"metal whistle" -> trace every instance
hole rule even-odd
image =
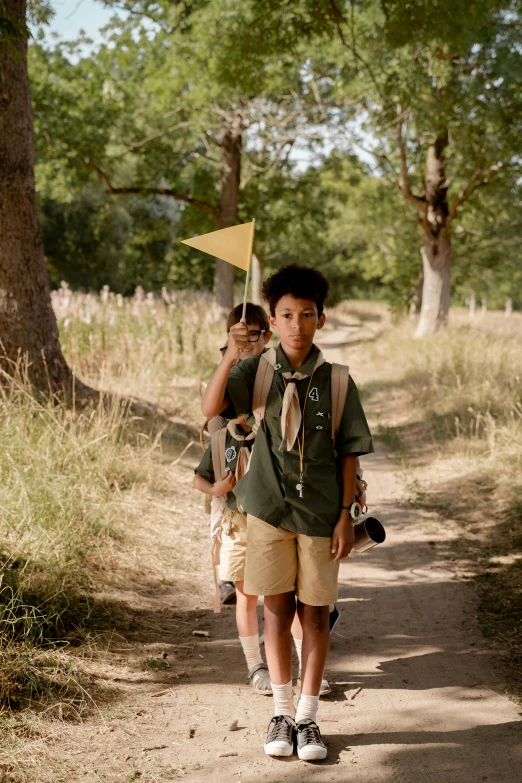
[[[299,482],[296,486],[296,490],[297,489],[299,493],[299,497],[302,498],[303,496],[303,491],[304,487],[303,480],[303,475],[301,472]]]

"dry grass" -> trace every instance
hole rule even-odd
[[[125,301],[106,290],[99,296],[74,294],[64,285],[52,298],[59,320],[64,352],[81,379],[100,389],[168,404],[171,416],[147,421],[130,415],[128,409],[111,396],[102,397],[95,407],[81,411],[32,398],[22,370],[0,386],[0,562],[3,570],[0,585],[0,710],[24,707],[47,709],[52,703],[69,705],[68,715],[80,709],[84,700],[81,659],[71,646],[82,644],[105,621],[91,595],[119,579],[130,532],[137,529],[153,492],[164,479],[158,468],[170,463],[186,440],[187,427],[180,420],[199,420],[199,379],[210,375],[221,336],[211,320],[208,299],[185,292],[155,300],[138,291],[135,297]]]
[[[83,693],[74,658],[63,653],[62,648],[82,641],[90,613],[88,595],[100,574],[110,567],[117,543],[132,515],[121,499],[125,486],[131,491],[146,479],[146,468],[139,464],[138,453],[125,442],[125,411],[119,406],[102,404],[88,412],[77,413],[63,407],[37,401],[28,394],[27,385],[14,381],[0,387],[0,503],[2,510],[0,525],[0,548],[2,568],[0,591],[0,709],[42,705],[47,707],[49,700],[66,698],[72,709]]]
[[[53,293],[53,306],[58,319],[62,346],[67,357],[76,374],[85,382],[97,388],[127,395],[132,394],[169,407],[186,409],[185,401],[193,396],[195,380],[208,380],[219,356],[218,349],[224,339],[222,323],[214,323],[211,298],[205,294],[187,291],[168,292],[164,290],[161,298],[156,298],[139,288],[131,299],[110,292],[106,287],[100,295],[72,293],[64,283],[61,288]]]
[[[366,390],[380,425],[381,433],[399,463],[413,504],[440,512],[450,525],[458,525],[460,532],[458,552],[463,575],[476,579],[480,598],[480,621],[485,632],[494,639],[511,665],[507,676],[512,679],[511,692],[522,692],[522,468],[522,318],[518,313],[509,318],[497,312],[470,320],[464,311],[456,311],[446,334],[415,341],[411,322],[402,322],[388,331],[366,352],[370,363],[366,376],[373,378]]]

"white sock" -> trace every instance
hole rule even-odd
[[[294,718],[295,713],[295,709],[293,701],[293,696],[292,679],[285,684],[279,685],[271,684],[274,701],[274,715],[287,715]]]
[[[299,671],[301,671],[302,659],[302,648],[303,640],[302,638],[300,639],[293,637],[293,639],[298,659],[299,665]]]
[[[249,672],[255,666],[260,663],[263,663],[263,659],[261,655],[260,648],[259,633],[252,636],[246,637],[239,636]]]
[[[301,694],[299,700],[295,720],[298,723],[304,720],[309,719],[315,722],[317,715],[319,700],[319,696],[313,696]]]

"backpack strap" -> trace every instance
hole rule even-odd
[[[226,458],[225,454],[226,450],[226,441],[228,429],[225,427],[212,433],[211,437],[212,459],[213,469],[215,481],[220,481],[225,477],[226,465]]]
[[[256,374],[253,392],[252,407],[255,420],[253,429],[256,433],[265,415],[267,400],[274,376],[274,368],[276,361],[276,349],[272,348],[261,355]]]
[[[347,394],[348,390],[349,374],[349,367],[332,362],[331,381],[331,405],[332,427],[332,440],[334,444],[339,431]]]

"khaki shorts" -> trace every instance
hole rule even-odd
[[[305,604],[313,606],[323,606],[334,603],[337,599],[337,589],[339,562],[335,562],[331,549],[331,538],[304,535],[274,527],[254,516],[248,515],[247,534],[247,547],[244,591],[248,594],[269,596],[294,591],[298,600]]]
[[[246,514],[225,508],[222,524],[221,535],[221,544],[219,574],[221,581],[244,581],[245,559],[247,540],[247,527]]]

